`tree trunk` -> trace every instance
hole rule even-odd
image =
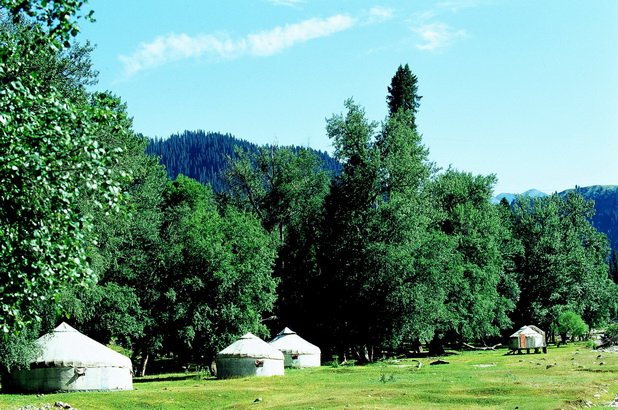
[[[146,351],[144,349],[142,357],[142,361],[140,373],[140,377],[144,377],[146,373],[146,369],[149,357],[148,353],[144,352]]]
[[[432,356],[437,356],[444,355],[445,353],[444,346],[442,341],[440,337],[435,336],[429,344],[429,355]]]
[[[419,339],[415,340],[411,343],[411,349],[412,353],[417,354],[422,354],[423,352],[423,348],[421,343]]]

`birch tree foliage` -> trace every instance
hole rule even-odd
[[[32,36],[28,42],[28,53],[23,53],[24,41],[12,30],[0,31],[0,169],[0,286],[0,327],[5,334],[38,319],[37,306],[46,301],[55,298],[67,284],[85,284],[96,279],[88,262],[87,249],[93,242],[91,215],[79,213],[78,204],[81,197],[88,196],[97,207],[109,213],[120,210],[121,196],[118,183],[129,176],[121,171],[110,171],[118,152],[106,150],[96,139],[102,126],[120,133],[127,132],[120,125],[119,114],[109,110],[106,95],[98,95],[88,100],[77,101],[42,81],[40,72],[23,72],[24,61],[38,53],[55,52],[49,46],[57,36],[71,35],[60,29],[66,25],[62,22],[48,33],[43,26],[32,25]],[[4,1],[0,3],[15,17],[19,11],[26,11],[19,2]],[[41,7],[54,7],[47,2],[33,2],[30,11],[37,10]],[[51,14],[77,6],[73,2],[67,2],[67,9],[57,9]]]

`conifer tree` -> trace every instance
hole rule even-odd
[[[411,71],[407,63],[404,67],[400,65],[391,81],[391,85],[388,88],[387,102],[389,109],[389,115],[393,115],[400,109],[408,111],[412,114],[412,124],[415,129],[415,124],[416,114],[418,110],[422,96],[418,95],[417,77]]]

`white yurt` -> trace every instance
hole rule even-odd
[[[512,351],[516,350],[520,352],[525,349],[526,350],[535,349],[536,353],[540,349],[546,350],[546,346],[545,333],[536,326],[530,325],[521,327],[518,331],[511,335],[509,339],[509,347]]]
[[[308,342],[302,338],[295,332],[286,327],[272,340],[269,343],[283,353],[284,357],[284,366],[287,367],[299,368],[318,367],[321,365],[321,352],[320,348]]]
[[[216,355],[217,377],[221,379],[252,376],[269,376],[284,375],[284,358],[281,352],[261,339],[250,333],[248,333],[224,349]]]
[[[39,338],[36,342],[41,349],[39,356],[32,362],[29,370],[20,370],[14,371],[7,375],[7,380],[3,380],[3,389],[20,392],[35,392],[125,390],[132,390],[132,364],[129,358],[82,334],[67,324],[63,322],[50,333]]]

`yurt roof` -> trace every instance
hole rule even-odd
[[[247,333],[217,354],[217,358],[232,358],[230,357],[241,358],[247,357],[254,358],[259,358],[280,360],[284,359],[283,354],[277,349],[251,333]]]
[[[42,353],[37,357],[33,363],[35,365],[47,367],[123,367],[132,368],[131,360],[122,354],[118,353],[98,342],[79,332],[64,322],[50,333],[43,336],[35,341],[41,348]]]
[[[541,333],[529,326],[523,326],[523,327],[509,337],[517,337],[522,334],[529,335],[542,335]]]
[[[320,348],[308,342],[302,338],[295,332],[286,327],[272,340],[270,342],[271,346],[275,347],[282,352],[289,354],[320,354],[321,352]]]

